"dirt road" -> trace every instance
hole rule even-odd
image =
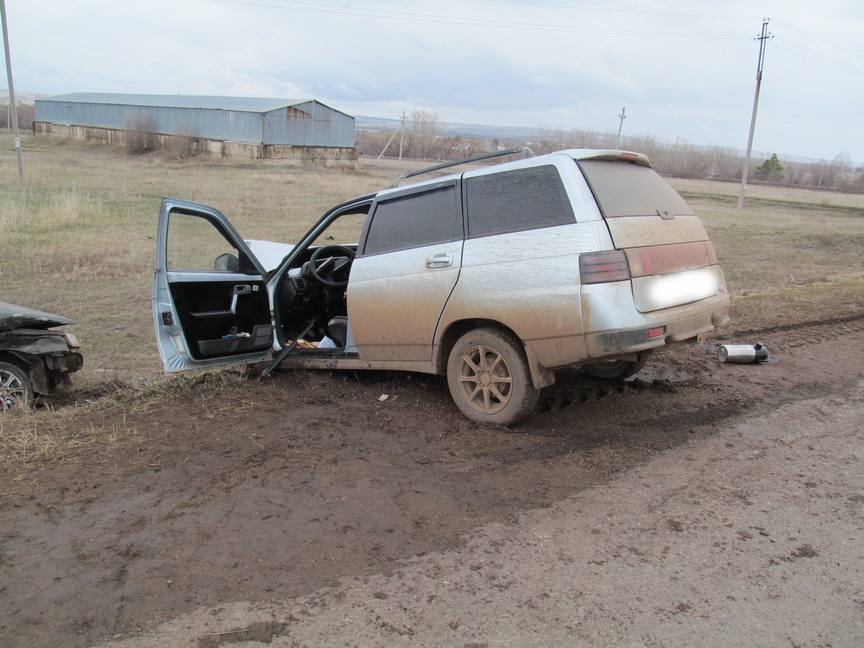
[[[402,374],[281,374],[270,380],[211,377],[169,396],[94,413],[82,426],[122,421],[128,437],[48,464],[26,466],[0,479],[3,539],[0,545],[0,646],[187,646],[255,645],[654,646],[857,646],[864,643],[864,469],[861,464],[864,390],[864,311],[854,307],[777,326],[765,319],[729,332],[734,342],[764,341],[772,355],[765,365],[719,365],[710,343],[654,358],[636,380],[610,386],[568,371],[545,393],[535,415],[515,431],[473,425],[453,411],[442,379]]]

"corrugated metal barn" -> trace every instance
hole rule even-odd
[[[41,132],[51,132],[47,125],[121,131],[145,131],[164,135],[277,147],[354,148],[354,118],[314,100],[298,100],[204,96],[119,94],[101,93],[73,93],[36,100],[36,122],[41,125]]]

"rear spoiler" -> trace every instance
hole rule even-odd
[[[578,149],[570,152],[576,161],[591,160],[616,161],[627,161],[642,166],[654,168],[645,154],[628,151],[612,149],[601,150],[585,149]]]

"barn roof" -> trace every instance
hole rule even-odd
[[[212,96],[132,94],[78,92],[44,98],[39,101],[127,105],[156,107],[233,110],[248,112],[267,112],[285,107],[317,101],[312,99],[294,99]]]

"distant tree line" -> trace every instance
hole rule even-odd
[[[406,120],[402,137],[402,156],[406,158],[434,160],[456,160],[502,149],[529,146],[537,155],[572,148],[617,148],[645,153],[660,174],[675,177],[740,182],[744,159],[732,147],[698,146],[682,139],[662,140],[654,136],[622,137],[619,142],[615,133],[602,133],[581,129],[567,130],[545,126],[540,126],[537,138],[530,141],[505,138],[466,137],[445,133],[436,113],[416,109]],[[864,167],[854,167],[848,154],[837,155],[832,161],[806,162],[781,161],[775,153],[768,160],[752,159],[748,174],[748,182],[864,193]],[[400,131],[369,130],[357,132],[356,145],[361,155],[399,157]]]
[[[456,134],[444,133],[437,113],[420,110],[414,110],[405,120],[404,129],[400,128],[395,131],[383,131],[379,130],[359,131],[356,136],[356,146],[360,155],[398,157],[401,153],[402,157],[411,159],[446,160],[462,159],[491,151],[497,144],[480,137],[466,137]]]
[[[20,130],[32,130],[34,119],[35,121],[35,105],[31,104],[25,104],[19,102],[17,108],[18,125]],[[10,105],[7,103],[0,105],[0,128],[5,129],[12,128],[12,121]]]
[[[640,152],[647,155],[658,172],[665,176],[740,182],[744,158],[730,147],[698,146],[682,139],[662,140],[654,136],[623,137],[619,142],[615,133],[600,133],[583,129],[565,130],[544,125],[539,128],[537,137],[531,140],[457,135],[444,132],[437,113],[415,109],[406,119],[403,131],[364,130],[357,133],[356,146],[360,155],[398,157],[401,153],[404,158],[435,161],[462,159],[498,150],[527,146],[538,155],[568,148],[618,148]],[[854,167],[849,155],[844,153],[830,161],[806,162],[781,161],[776,154],[764,160],[752,160],[748,175],[748,182],[864,193],[864,167]],[[152,148],[148,127],[135,127],[127,144],[131,154],[145,152]],[[35,105],[19,103],[17,107],[19,127],[22,131],[31,130],[35,117]],[[11,129],[11,107],[7,104],[0,104],[0,129]]]

